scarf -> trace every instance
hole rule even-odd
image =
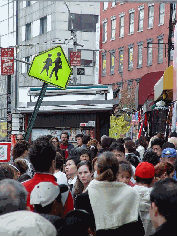
[[[118,227],[131,222],[138,221],[139,207],[139,196],[137,192],[131,187],[124,183],[120,182],[112,182],[92,180],[88,186],[87,190],[88,190],[89,197],[93,212],[95,218],[96,230],[107,229],[114,229]]]

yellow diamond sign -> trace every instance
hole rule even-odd
[[[72,70],[68,61],[61,46],[58,46],[42,52],[39,55],[35,56],[30,66],[28,73],[29,76],[43,81],[49,84],[59,87],[63,89],[66,89],[69,80],[72,73]]]

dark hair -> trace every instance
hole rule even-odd
[[[119,138],[115,141],[118,143],[124,144],[125,142],[123,138]]]
[[[177,158],[174,163],[174,169],[177,173]]]
[[[149,142],[151,138],[149,138],[151,137],[147,135],[146,137],[145,135],[145,139],[148,143]]]
[[[165,171],[167,175],[170,175],[174,170],[174,168],[172,164],[168,162],[162,162],[158,163],[155,167],[155,174],[156,178],[157,176],[159,177],[165,173]]]
[[[84,149],[80,149],[79,152],[79,154],[80,156],[84,154],[88,154],[89,156],[89,152],[88,149],[82,148]]]
[[[153,147],[155,145],[159,145],[161,148],[161,150],[164,143],[163,139],[159,138],[157,138],[155,139],[151,142],[151,147]]]
[[[124,171],[129,172],[129,173],[132,178],[133,173],[131,165],[128,161],[124,160],[120,160],[122,161],[119,161],[119,172],[122,171]]]
[[[87,236],[88,234],[88,230],[89,228],[93,229],[93,225],[92,221],[91,214],[85,211],[85,210],[75,209],[77,210],[73,210],[67,213],[64,220],[64,224],[60,231],[60,235],[65,236]]]
[[[67,139],[69,139],[69,133],[66,131],[62,131],[60,137],[60,139],[62,134],[63,134],[67,135]]]
[[[14,168],[7,163],[1,163],[0,166],[0,171],[2,171],[4,175],[7,179],[13,179],[14,177]]]
[[[174,144],[170,142],[167,142],[163,144],[162,149],[163,150],[167,148],[174,148],[175,150],[175,145]]]
[[[125,144],[125,149],[126,147],[129,153],[134,153],[136,151],[136,147],[135,144],[132,140],[130,141],[126,141]]]
[[[144,162],[148,162],[154,165],[154,166],[158,164],[159,162],[159,158],[157,154],[157,153],[154,152],[152,148],[149,148],[144,154],[143,160]]]
[[[168,179],[161,180],[155,183],[154,182],[153,188],[150,194],[150,198],[151,202],[154,202],[157,207],[160,214],[165,217],[166,220],[169,221],[173,222],[177,224],[177,181],[171,178],[166,178]]]
[[[140,136],[139,140],[138,138],[138,143],[146,149],[147,147],[146,138],[144,136]]]
[[[169,136],[172,137],[177,137],[177,133],[175,132],[171,132]]]
[[[84,189],[84,185],[83,184],[80,180],[78,176],[77,175],[77,180],[75,185],[74,196],[75,197],[77,195],[82,193]],[[82,166],[86,165],[88,168],[91,174],[92,172],[92,166],[90,161],[85,161],[87,160],[79,162],[77,166],[77,170]]]
[[[117,159],[113,153],[111,152],[103,152],[103,153],[99,155],[98,160],[98,165],[97,169],[99,173],[99,174],[96,179],[99,181],[116,181],[118,170],[119,172],[119,164]]]
[[[125,155],[125,149],[123,145],[120,143],[114,142],[110,145],[109,150],[110,151],[116,150],[124,153]]]
[[[106,137],[102,140],[101,145],[103,149],[108,149],[109,149],[109,148],[113,141],[114,143],[115,139],[110,137]]]
[[[52,137],[52,135],[48,134],[50,135],[45,135],[46,138],[49,142]]]
[[[144,179],[137,176],[134,177],[136,177],[136,181],[137,183],[150,185],[152,182],[154,178],[153,176],[153,178],[149,178],[145,179],[147,178]]]
[[[62,156],[59,152],[56,152],[55,161],[55,165],[56,169],[59,169],[59,171],[62,167],[64,163],[64,160]]]
[[[28,166],[26,160],[25,159],[17,158],[16,160],[15,158],[14,164],[20,172],[20,175],[24,174],[24,172],[25,174],[28,169]]]
[[[98,157],[95,157],[92,161],[92,168],[94,172],[94,167],[96,160],[97,162]]]
[[[138,167],[136,166],[140,163],[138,158],[134,153],[132,154],[128,154],[125,156],[126,160],[130,162],[134,167]]]
[[[29,158],[31,162],[34,167],[35,171],[40,172],[50,171],[49,170],[50,168],[53,160],[55,160],[56,152],[54,147],[49,141],[46,137],[47,136],[43,136],[38,138],[34,141],[29,153]]]
[[[133,140],[129,137],[125,137],[124,139],[124,143],[125,142]]]
[[[52,143],[54,139],[57,140],[58,144],[58,146],[57,150],[60,149],[60,142],[58,138],[59,137],[53,137],[48,141],[52,144],[54,143]]]
[[[88,148],[91,161],[96,157],[98,153],[98,149],[97,146],[93,145],[90,145]]]
[[[76,166],[77,166],[80,161],[78,157],[68,157],[66,161],[67,162],[69,160],[73,160]]]
[[[30,143],[24,140],[19,140],[14,146],[12,150],[12,154],[13,158],[14,159],[18,158],[23,155],[24,152],[29,150],[30,144]]]
[[[83,135],[84,134],[77,134],[75,137],[75,139],[79,137],[81,137],[82,139]]]
[[[85,144],[87,144],[90,140],[91,139],[90,135],[83,135],[82,139],[82,143]]]

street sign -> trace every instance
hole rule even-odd
[[[85,75],[85,68],[77,68],[77,75]]]
[[[58,46],[42,52],[34,58],[30,66],[28,73],[29,76],[43,81],[49,84],[59,87],[63,89],[66,89],[72,70],[68,61],[61,46]]]
[[[70,52],[70,65],[73,66],[81,66],[81,52]]]
[[[13,75],[14,73],[14,48],[1,48],[1,75]]]

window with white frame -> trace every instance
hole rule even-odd
[[[142,67],[143,57],[143,41],[141,41],[137,43],[138,47],[138,55],[137,68],[141,68]]]
[[[106,42],[107,40],[107,20],[106,20],[104,21],[103,22],[103,38],[102,42]]]
[[[40,20],[35,20],[37,21],[33,21],[32,26],[32,36],[35,37],[39,35],[40,27]]]
[[[134,32],[134,12],[130,12],[132,13],[129,13],[129,34],[133,34]]]
[[[161,35],[157,37],[158,39],[158,63],[163,63],[163,51],[164,47],[163,40],[164,35]]]
[[[47,32],[47,16],[40,18],[40,35],[48,33]]]
[[[153,39],[147,39],[147,66],[151,66],[152,64],[152,45]]]
[[[148,5],[148,28],[153,28],[154,16],[154,5],[150,5],[149,7]]]
[[[108,2],[103,2],[103,10],[107,10],[108,8]]]
[[[26,7],[30,6],[31,5],[31,1],[26,1]]]
[[[48,15],[47,18],[47,32],[51,31],[51,15]]]
[[[113,75],[114,74],[115,62],[115,50],[110,50],[110,75]]]
[[[120,16],[120,37],[124,37],[124,14],[123,14],[121,15]]]
[[[175,16],[177,15],[176,6],[177,4],[176,3],[172,3],[172,22],[175,22],[177,17]]]
[[[22,73],[27,73],[30,67],[30,65],[26,63],[22,63]],[[28,56],[22,59],[22,60],[30,63],[31,61],[32,56]]]
[[[132,70],[133,68],[133,48],[134,44],[130,44],[129,46],[128,44],[128,70]]]
[[[25,40],[30,40],[31,38],[31,23],[27,23],[29,24],[26,24],[25,33]]]
[[[111,19],[111,39],[114,40],[115,39],[116,31],[116,16],[113,16]]]
[[[165,3],[160,3],[159,6],[159,25],[163,25],[164,23],[165,9]]]
[[[120,47],[119,50],[119,73],[123,72],[123,63],[124,51],[124,47]]]
[[[116,5],[116,0],[113,0],[112,3],[112,7],[115,7]]]
[[[106,53],[105,51],[102,55],[102,76],[106,76]]]
[[[144,15],[144,7],[141,8],[140,6],[139,11],[139,18],[138,27],[138,31],[143,31],[143,27]]]

